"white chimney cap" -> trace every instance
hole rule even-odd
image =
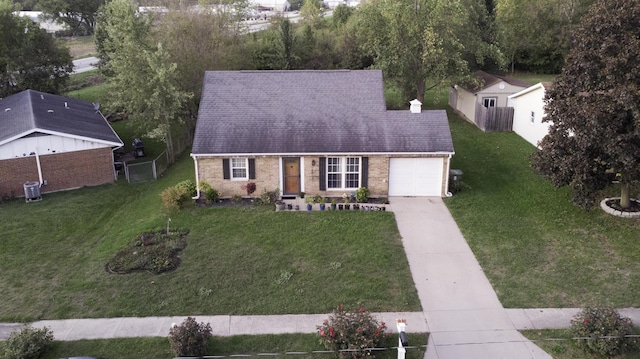
[[[422,109],[421,107],[422,103],[419,100],[415,99],[411,101],[410,102],[410,112],[413,113],[421,113]]]

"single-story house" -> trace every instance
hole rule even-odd
[[[27,181],[40,183],[42,193],[64,190],[113,182],[116,178],[114,167],[113,150],[124,145],[110,125],[94,104],[76,99],[30,90],[26,90],[0,100],[0,196],[17,197],[24,195],[24,185]]]
[[[541,82],[509,96],[509,106],[514,108],[513,131],[536,147],[544,136],[548,134],[549,127],[551,123],[542,121],[545,116],[544,103],[546,91],[550,89],[553,83],[547,82]]]
[[[295,196],[300,192],[338,198],[361,187],[367,187],[372,197],[401,196],[443,196],[447,195],[450,160],[454,152],[446,110],[422,111],[420,102],[413,100],[411,110],[387,111],[385,103],[382,72],[378,70],[327,70],[319,71],[206,71],[192,150],[197,183],[205,181],[225,196],[246,195],[243,186],[250,182],[256,183],[256,195],[279,188],[284,197]]]
[[[480,112],[485,108],[504,108],[508,107],[508,96],[530,87],[530,84],[521,80],[509,77],[489,74],[483,71],[477,71],[472,74],[475,81],[473,82],[456,85],[450,89],[449,98],[449,105],[453,108],[455,112],[471,122],[479,125],[482,121]],[[510,122],[509,124],[509,130],[511,130]]]

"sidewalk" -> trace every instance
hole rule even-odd
[[[167,337],[172,323],[180,323],[187,317],[177,316],[175,317],[147,317],[88,319],[46,320],[30,323],[37,328],[48,327],[52,329],[56,340],[67,341],[86,339],[101,339],[135,337]],[[210,322],[215,336],[302,333],[316,333],[316,327],[330,314],[301,314],[297,315],[235,316],[222,315],[218,316],[194,316],[198,322]],[[516,330],[539,329],[561,329],[570,327],[570,320],[580,309],[505,309]],[[375,317],[387,323],[390,331],[395,332],[395,320],[401,318],[407,319],[407,333],[423,333],[429,330],[424,312],[392,312],[390,313],[374,313]],[[21,329],[22,323],[0,323],[0,340],[6,340],[12,332]],[[629,317],[633,320],[635,326],[640,326],[640,309],[619,309],[621,315]]]
[[[513,358],[552,359],[549,355],[519,333],[512,319],[499,301],[492,287],[441,198],[394,198],[390,199],[414,281],[430,331],[429,344],[425,359],[450,359],[469,358],[482,359]],[[525,317],[517,316],[525,325],[534,324],[526,322]]]

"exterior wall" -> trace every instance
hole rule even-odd
[[[511,85],[505,82],[500,82],[488,87],[477,93],[476,101],[481,104],[483,103],[483,99],[489,97],[493,97],[497,98],[496,107],[508,107],[508,96],[516,93],[526,88],[524,87]],[[504,85],[504,88],[500,89],[500,85]]]
[[[47,185],[41,187],[41,192],[44,193],[102,184],[114,181],[113,155],[110,147],[90,150],[57,154],[41,155],[40,160],[43,179],[47,181]],[[10,159],[0,161],[0,195],[14,197],[24,197],[24,182],[39,182],[36,156]]]
[[[222,197],[230,197],[234,195],[246,196],[246,190],[242,189],[242,186],[249,182],[254,182],[256,185],[256,190],[252,196],[258,197],[265,191],[272,191],[280,187],[280,162],[278,157],[255,157],[256,179],[246,180],[234,180],[224,179],[223,170],[222,158],[199,158],[197,159],[199,181],[204,181],[220,192]]]
[[[475,94],[469,92],[463,88],[458,86],[456,90],[457,90],[457,109],[456,107],[457,112],[461,114],[469,121],[473,122],[475,117],[475,105],[477,101]]]
[[[550,123],[541,121],[545,117],[544,104],[545,89],[540,86],[532,91],[510,99],[510,104],[514,109],[513,131],[527,141],[535,146],[548,134]],[[531,121],[531,111],[535,114],[533,124]]]
[[[83,140],[75,138],[52,135],[41,135],[39,136],[29,136],[15,140],[0,146],[0,160],[24,157],[30,156],[37,149],[39,155],[80,151],[99,148],[111,148],[107,145],[87,140]]]
[[[234,195],[246,196],[246,191],[241,187],[249,181],[228,180],[223,178],[223,169],[222,158],[197,158],[198,182],[205,181],[221,193],[223,197],[230,197]],[[282,169],[280,165],[280,157],[255,157],[256,179],[249,180],[256,184],[256,191],[253,196],[258,197],[265,191],[271,191],[278,187],[281,191],[283,185],[281,181]],[[388,197],[389,181],[389,164],[391,155],[383,156],[368,156],[368,186],[371,197]],[[319,156],[303,156],[300,163],[301,172],[302,190],[308,195],[319,195],[327,197],[341,197],[345,190],[331,190],[319,191],[319,185],[320,179]],[[442,196],[447,193],[447,180],[449,167],[448,156],[439,156],[419,155],[413,156],[407,155],[402,157],[436,157],[443,158],[443,167]],[[400,156],[392,156],[395,158]]]

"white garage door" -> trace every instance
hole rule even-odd
[[[390,163],[389,188],[389,196],[441,196],[443,165],[443,159],[439,158],[391,158]]]

